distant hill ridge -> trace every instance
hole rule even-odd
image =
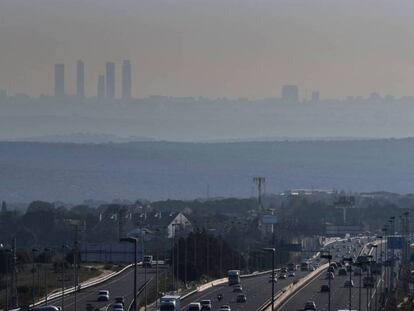
[[[358,192],[385,191],[400,193],[412,192],[414,171],[414,138],[401,139],[321,141],[244,142],[222,143],[180,143],[155,141],[90,144],[27,142],[0,142],[0,174],[3,178],[0,190],[0,200],[19,202],[30,201],[36,199],[78,202],[87,199],[105,200],[146,198],[153,199],[201,198],[207,196],[207,187],[211,197],[224,196],[247,197],[251,195],[253,189],[252,176],[267,176],[266,192],[277,193],[290,188],[332,188]]]

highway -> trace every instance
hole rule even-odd
[[[85,289],[81,289],[76,296],[76,305],[75,302],[75,297],[74,293],[65,296],[64,301],[64,311],[86,310],[87,304],[92,304],[96,308],[104,310],[114,301],[115,297],[122,296],[125,298],[125,306],[128,307],[133,299],[133,289],[134,269],[130,268],[115,277],[108,280],[103,283]],[[110,300],[107,302],[97,302],[97,294],[100,289],[105,290],[109,290],[110,294]],[[137,287],[138,291],[144,284],[145,274],[144,268],[139,267],[137,271]],[[156,277],[156,268],[147,269],[147,281],[155,277]],[[62,298],[58,298],[48,302],[49,305],[62,306]],[[159,275],[161,275],[162,270],[159,266]]]
[[[264,275],[248,278],[242,278],[241,284],[243,289],[243,293],[245,293],[247,297],[247,302],[243,303],[237,303],[236,300],[238,293],[233,293],[233,287],[226,284],[215,286],[210,289],[193,295],[183,300],[181,310],[187,310],[188,304],[194,301],[199,301],[203,299],[208,299],[212,300],[213,310],[217,309],[222,305],[226,304],[230,305],[232,310],[255,310],[262,305],[265,301],[271,297],[271,284],[269,280],[271,274],[264,274]],[[275,286],[275,293],[295,280],[307,274],[304,272],[300,272],[298,270],[295,277],[289,277],[284,280],[279,279]],[[218,303],[217,296],[218,292],[223,295],[223,299]]]
[[[327,292],[321,293],[320,289],[322,285],[327,285],[329,281],[325,279],[325,272],[301,289],[292,296],[278,309],[284,311],[303,310],[306,301],[311,300],[315,301],[318,310],[328,310],[328,298],[329,296]],[[335,277],[331,282],[331,310],[349,310],[349,288],[345,288],[344,285],[345,281],[349,279],[349,271],[347,276],[339,276],[336,270]],[[361,309],[359,306],[359,283],[360,277],[352,275],[354,286],[351,290],[351,310],[365,310],[367,305],[367,288],[361,288]],[[347,249],[342,248],[338,254],[341,258],[343,255],[348,256],[350,255],[346,252],[343,251]],[[355,247],[355,241],[345,244],[347,245],[353,245],[350,247]],[[374,297],[375,291],[370,289],[371,296]],[[373,305],[376,300],[372,300]],[[362,249],[358,246],[358,250]]]
[[[247,297],[247,302],[243,303],[237,303],[236,301],[237,293],[233,293],[233,287],[229,286],[226,284],[214,286],[207,290],[190,296],[182,300],[181,306],[181,310],[187,310],[188,304],[192,302],[196,302],[206,298],[212,300],[213,310],[217,310],[222,305],[227,304],[231,306],[231,310],[247,310],[249,311],[256,310],[263,305],[265,301],[271,298],[271,284],[269,280],[271,273],[264,275],[241,279],[241,284],[243,288],[243,292]],[[280,290],[309,273],[306,271],[296,271],[295,277],[289,277],[284,280],[279,278],[277,283],[275,285],[275,294],[277,294]],[[219,302],[216,297],[219,292],[223,295],[223,299]],[[316,266],[317,264],[318,257],[311,263]],[[343,242],[335,242],[334,245],[341,245]]]

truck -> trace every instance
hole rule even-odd
[[[229,270],[228,273],[228,285],[230,286],[238,284],[240,284],[240,270]]]
[[[179,311],[181,310],[180,303],[180,296],[176,295],[166,295],[162,297],[161,298],[160,300],[159,311]]]
[[[143,267],[151,268],[152,266],[153,260],[153,256],[151,255],[145,255],[143,258]]]

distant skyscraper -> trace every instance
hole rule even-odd
[[[100,99],[101,98],[105,97],[105,76],[103,75],[99,75],[97,85],[97,95]]]
[[[61,97],[65,95],[64,80],[64,64],[55,64],[54,79],[54,95],[58,97]]]
[[[85,95],[85,80],[84,73],[85,75],[84,63],[80,60],[78,60],[77,63],[77,78],[76,82],[77,88],[77,96],[80,97],[84,97]]]
[[[0,89],[0,99],[3,99],[7,97],[7,91],[4,89]]]
[[[320,98],[320,95],[318,91],[314,91],[312,92],[311,101],[314,102],[319,102]]]
[[[284,85],[282,89],[282,99],[287,102],[292,103],[298,103],[299,101],[299,95],[298,86],[296,85]]]
[[[107,98],[114,99],[115,97],[115,63],[111,62],[107,62],[106,65],[106,96]]]
[[[122,70],[122,97],[123,99],[127,99],[131,97],[131,87],[132,83],[131,78],[131,64],[129,60],[125,60],[123,61]]]

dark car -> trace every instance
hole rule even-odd
[[[320,289],[320,292],[329,292],[330,290],[329,285],[322,285]]]
[[[47,305],[45,306],[41,306],[33,308],[32,310],[37,311],[60,311],[62,310],[61,307],[59,307],[51,305]]]
[[[340,270],[339,268],[338,275],[341,276],[346,276],[347,274],[347,270],[345,268],[341,268]]]
[[[245,294],[239,294],[237,297],[236,301],[239,303],[243,303],[247,301],[247,298]]]
[[[116,297],[115,299],[115,303],[122,303],[120,304],[124,305],[125,301],[124,297]]]
[[[316,303],[313,301],[308,301],[305,303],[304,310],[306,311],[313,310],[315,311],[316,309]]]

